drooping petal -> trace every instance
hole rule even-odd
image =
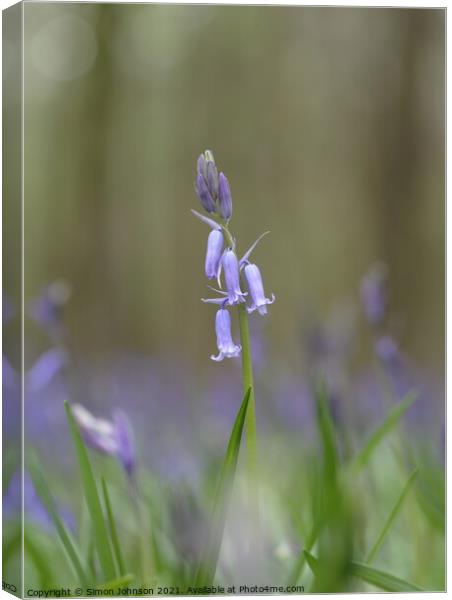
[[[273,303],[275,299],[274,294],[270,299],[265,297],[264,289],[261,274],[259,268],[254,263],[249,263],[244,267],[244,272],[252,302],[251,306],[246,309],[250,313],[257,309],[261,315],[265,315],[267,312],[267,305]]]
[[[241,291],[240,284],[239,264],[236,256],[233,250],[228,249],[223,253],[222,263],[227,291],[229,298],[229,303],[232,305],[245,301],[245,294]]]
[[[252,252],[263,237],[269,233],[270,233],[270,231],[266,231],[257,238],[256,240],[242,257],[239,263],[240,265],[240,269],[242,269],[245,264],[248,260]]]
[[[229,312],[225,308],[221,308],[216,312],[215,326],[217,341],[217,345],[219,352],[218,356],[211,355],[212,360],[216,361],[220,361],[224,358],[230,358],[239,356],[241,351],[241,346],[233,343],[231,331],[231,320]]]
[[[208,279],[215,279],[217,276],[219,265],[221,260],[224,243],[222,231],[214,228],[210,233],[208,237],[205,264],[205,274]]]

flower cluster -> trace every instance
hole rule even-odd
[[[236,253],[236,243],[229,230],[229,221],[232,215],[232,196],[228,180],[223,173],[218,171],[212,152],[208,150],[198,157],[195,190],[204,209],[209,213],[218,215],[222,223],[192,210],[193,214],[211,228],[208,238],[205,262],[205,272],[207,279],[217,279],[219,290],[211,287],[220,297],[202,299],[203,302],[221,305],[216,315],[215,325],[219,355],[211,355],[212,360],[219,361],[227,358],[240,356],[241,346],[233,342],[231,331],[231,318],[227,307],[247,302],[247,312],[251,313],[257,310],[261,315],[267,314],[267,305],[273,303],[275,299],[273,293],[269,299],[265,296],[261,273],[257,265],[249,261],[250,255],[265,233],[260,236],[239,260]],[[248,291],[242,291],[242,287],[245,282]],[[226,290],[222,290],[222,274]]]

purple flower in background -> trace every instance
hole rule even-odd
[[[18,389],[18,385],[20,380],[18,374],[12,366],[4,354],[2,357],[2,386],[10,390],[14,390]]]
[[[129,421],[125,413],[120,409],[116,409],[113,414],[113,420],[115,425],[117,442],[117,456],[123,467],[129,476],[133,473],[136,463],[136,458],[135,447],[132,429]]]
[[[361,285],[361,297],[366,318],[372,326],[380,326],[385,321],[388,299],[387,285],[388,271],[387,267],[382,263],[377,263],[372,266],[368,272],[363,278]]]
[[[219,176],[219,191],[218,195],[219,201],[219,210],[222,218],[228,221],[232,215],[232,197],[229,183],[225,175],[221,172]]]
[[[391,380],[397,395],[401,397],[413,389],[414,386],[409,373],[408,365],[399,348],[395,340],[390,335],[383,335],[375,342],[375,352],[382,363],[385,370]]]
[[[53,335],[58,334],[60,329],[63,310],[71,295],[71,290],[70,286],[66,281],[58,280],[49,285],[39,296],[30,302],[29,307],[29,314],[39,325]]]
[[[40,526],[45,530],[49,530],[53,528],[53,522],[51,518],[36,491],[31,476],[25,471],[23,492],[25,517]],[[22,508],[22,499],[21,494],[22,482],[21,473],[16,471],[11,480],[7,490],[3,496],[3,513],[6,518],[16,519],[20,516]],[[65,524],[70,530],[75,531],[76,525],[74,516],[69,509],[61,505],[57,505],[57,510]]]
[[[66,353],[62,349],[55,348],[47,351],[42,354],[26,374],[25,379],[27,389],[34,392],[44,388],[61,370],[65,365],[67,361]]]
[[[11,321],[15,315],[16,311],[14,306],[9,296],[4,294],[2,298],[2,322],[4,326]]]
[[[401,356],[399,348],[396,342],[392,337],[388,335],[384,335],[377,340],[375,344],[375,350],[377,355],[384,365],[393,368],[399,368],[401,365]]]
[[[233,343],[231,331],[231,320],[229,312],[225,309],[222,308],[217,311],[215,322],[215,326],[217,339],[217,344],[219,352],[218,356],[211,355],[212,360],[217,361],[221,361],[225,358],[238,357],[241,351],[241,346]]]
[[[119,410],[115,411],[113,420],[111,421],[105,419],[94,417],[86,408],[79,404],[73,404],[72,409],[73,415],[80,429],[86,444],[96,450],[104,454],[114,457],[119,460],[128,475],[132,474],[136,466],[134,443],[131,428],[128,420],[125,414]]]
[[[259,268],[254,264],[250,263],[245,266],[244,271],[248,286],[248,288],[252,301],[251,306],[247,308],[248,312],[251,313],[257,309],[259,314],[263,315],[267,314],[267,305],[273,303],[275,299],[274,293],[271,295],[271,299],[265,297],[265,296],[261,274]]]
[[[238,260],[233,250],[229,249],[223,254],[222,263],[227,291],[228,293],[228,301],[230,305],[238,304],[240,302],[244,302],[246,298],[244,293],[240,290],[240,284],[239,265]]]
[[[205,274],[208,279],[215,279],[218,275],[224,242],[223,234],[220,229],[213,229],[210,233],[208,237],[205,265]]]

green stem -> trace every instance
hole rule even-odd
[[[238,308],[239,315],[240,333],[242,349],[242,364],[243,386],[244,394],[250,387],[251,390],[246,418],[246,433],[247,447],[248,469],[248,480],[250,488],[250,495],[252,499],[256,523],[259,523],[259,516],[257,468],[257,439],[256,432],[255,401],[252,360],[248,316],[245,305],[241,304]]]

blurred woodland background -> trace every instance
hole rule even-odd
[[[207,359],[214,350],[213,311],[199,301],[206,294],[203,268],[207,230],[188,211],[199,206],[193,188],[197,155],[209,147],[231,183],[234,203],[233,229],[243,250],[264,230],[272,230],[257,251],[267,290],[278,297],[265,326],[274,353],[289,363],[296,361],[302,323],[328,314],[338,304],[358,303],[359,280],[377,258],[389,264],[393,325],[404,349],[418,362],[442,376],[444,363],[445,195],[445,16],[444,10],[80,4],[26,3],[25,10],[25,268],[26,302],[50,282],[63,276],[74,290],[67,311],[75,348],[82,352],[105,356],[119,348],[154,354],[176,353],[195,364],[199,372],[221,368]],[[31,321],[25,327],[34,357],[48,342]],[[13,248],[15,232],[5,237],[6,248]],[[357,357],[369,351],[361,340]]]

